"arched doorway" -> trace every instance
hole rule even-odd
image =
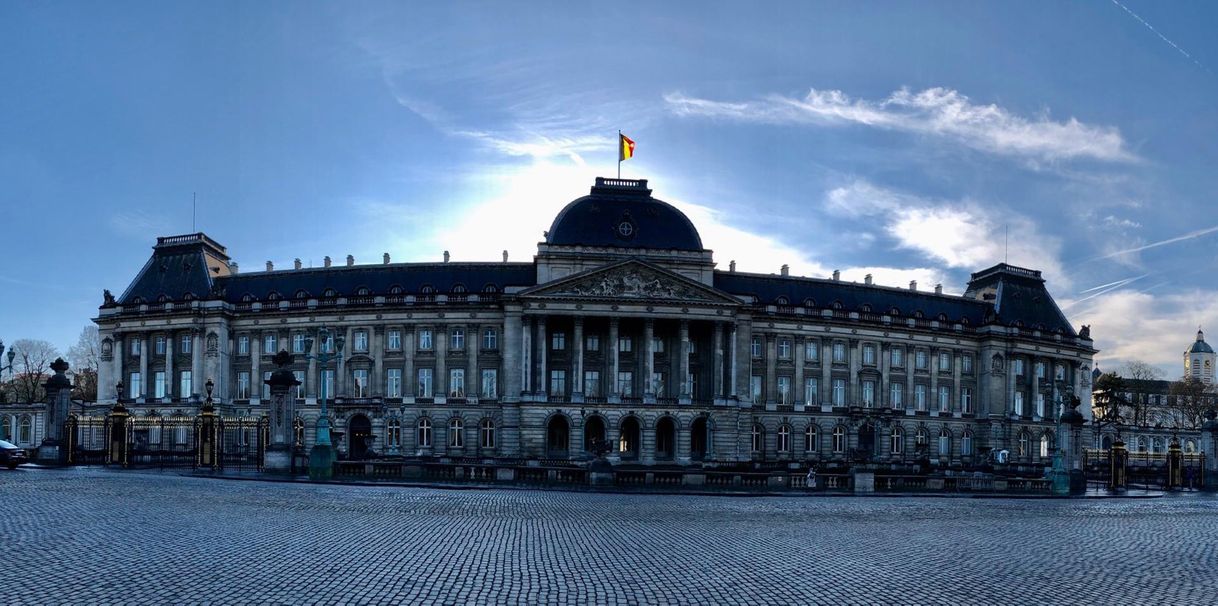
[[[564,458],[568,456],[569,442],[569,424],[564,416],[556,414],[550,420],[547,425],[547,456],[558,458]]]
[[[593,416],[586,419],[584,425],[584,433],[583,448],[585,452],[591,453],[595,454],[595,447],[598,442],[603,442],[605,438],[605,425],[603,419],[597,416]]]
[[[690,431],[691,451],[691,458],[696,461],[700,461],[705,460],[708,452],[709,436],[709,430],[706,417],[699,417],[692,422]]]
[[[371,442],[372,433],[370,420],[367,416],[360,414],[356,414],[350,419],[348,427],[349,443],[349,458],[355,460],[360,460],[368,458]]]
[[[656,458],[659,460],[671,460],[675,457],[676,441],[676,430],[675,423],[672,418],[667,416],[660,418],[656,425]]]
[[[619,445],[618,451],[622,458],[631,459],[637,458],[639,454],[640,440],[640,426],[636,417],[631,416],[623,420],[621,426]]]

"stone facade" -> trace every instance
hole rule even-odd
[[[347,456],[380,455],[568,460],[586,457],[593,437],[613,443],[612,461],[645,465],[726,465],[815,461],[903,462],[919,459],[967,465],[992,449],[1010,451],[1015,461],[1038,462],[1053,439],[1059,399],[1075,392],[1089,414],[1093,348],[1088,329],[1076,332],[1053,302],[1038,272],[1002,264],[974,274],[964,295],[793,276],[720,271],[684,214],[652,197],[645,181],[599,179],[591,194],[575,200],[556,219],[533,262],[390,264],[332,266],[240,273],[223,247],[202,233],[159,238],[152,257],[122,296],[107,295],[96,319],[102,339],[101,398],[113,403],[115,383],[123,382],[122,398],[134,411],[191,409],[203,396],[203,384],[211,379],[218,406],[240,413],[267,414],[272,356],[283,349],[295,355],[291,367],[302,384],[295,391],[294,442],[310,447],[323,395],[329,400],[337,447]],[[341,355],[323,367],[313,355],[335,344],[316,338],[321,327],[345,338]]]

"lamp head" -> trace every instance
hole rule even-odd
[[[314,339],[310,336],[305,336],[304,341],[304,349],[306,354],[311,352],[313,347]]]
[[[210,377],[204,385],[206,390],[207,397],[211,399],[214,387],[214,382]]]
[[[7,352],[7,359],[9,363],[10,367],[16,355],[15,351],[11,349]]]
[[[340,335],[335,338],[335,342],[337,350],[340,354],[343,351],[345,342],[345,337]]]
[[[121,399],[124,387],[124,383],[120,379],[120,381],[116,383],[115,387],[116,391],[116,399]]]

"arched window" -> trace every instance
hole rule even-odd
[[[751,451],[758,454],[764,450],[764,429],[762,425],[758,424],[754,424],[751,433]]]
[[[1147,452],[1148,441],[1144,436],[1137,437],[1137,452]]]
[[[401,421],[397,418],[389,418],[386,423],[386,435],[387,447],[394,448],[400,447],[401,443]]]
[[[254,298],[252,294],[247,293],[242,296],[241,301],[245,303],[253,302]]]
[[[495,425],[493,420],[489,418],[485,418],[480,423],[480,447],[484,449],[491,449],[495,448],[496,440],[495,429]]]
[[[368,296],[372,294],[370,289],[367,287],[359,287],[356,291],[356,296]]]
[[[941,457],[946,457],[951,455],[951,439],[952,437],[950,431],[946,428],[942,428],[938,436],[938,455]]]
[[[1046,432],[1041,435],[1039,442],[1039,457],[1044,458],[1048,458],[1051,445],[1050,446],[1051,439],[1049,433]]]
[[[869,304],[864,304],[860,307],[860,311],[864,313],[871,313],[872,311],[872,306]]]
[[[26,415],[21,417],[18,430],[18,439],[20,444],[29,444],[32,440],[32,421],[30,416]]]
[[[815,306],[815,300],[810,298],[804,300],[803,305],[808,308],[814,308]]]
[[[904,432],[902,428],[897,426],[892,429],[890,436],[890,450],[893,455],[899,455],[903,453],[904,436]]]
[[[889,311],[889,315],[894,316],[900,316],[901,313],[898,307],[892,307]]]
[[[835,310],[840,310],[844,307],[840,301],[834,301],[832,304],[832,308]]]
[[[815,452],[819,451],[819,427],[814,424],[809,424],[805,430],[805,452]]]
[[[459,418],[452,418],[449,423],[448,446],[451,448],[463,448],[463,421]]]
[[[915,434],[915,451],[919,454],[926,454],[928,446],[928,434],[925,428],[918,428]]]
[[[778,452],[790,452],[790,429],[789,425],[783,424],[778,428]]]
[[[391,286],[388,292],[389,295],[395,295],[395,296],[403,294],[404,290],[400,285]]]
[[[789,304],[788,298],[784,296],[778,296],[775,301],[776,305],[785,306]]]
[[[423,448],[431,447],[432,443],[432,426],[431,421],[427,418],[423,418],[418,421],[417,428],[417,443],[418,447]]]
[[[915,319],[923,319],[924,315],[922,311],[920,310],[916,310],[913,315]]]
[[[485,293],[491,293],[489,294],[497,293],[499,289],[496,285],[492,284],[488,284],[484,286],[483,291]]]
[[[267,296],[267,301],[278,301],[282,298],[280,294],[276,291],[271,291]]]
[[[1196,453],[1196,443],[1191,439],[1189,439],[1184,442],[1183,451],[1186,453]]]
[[[337,293],[333,288],[328,288],[323,291],[322,296],[324,298],[337,298]]]
[[[420,300],[426,301],[430,301],[434,299],[434,293],[435,291],[433,287],[429,285],[423,285],[420,290]]]
[[[971,431],[966,430],[962,435],[961,444],[961,456],[971,456],[973,453],[973,435]]]
[[[457,294],[462,294],[468,292],[465,286],[461,284],[457,284],[452,287],[451,292]]]
[[[169,302],[169,298],[166,294],[162,294],[158,296],[157,302],[160,303],[164,303]]]
[[[841,426],[834,427],[832,434],[832,450],[834,454],[842,454],[845,452],[846,444],[846,433],[845,428]]]
[[[1017,456],[1022,457],[1026,457],[1030,456],[1030,435],[1026,432],[1020,432],[1017,445]]]
[[[948,319],[947,315],[943,313],[939,313],[937,317],[937,320],[941,322],[946,322]]]

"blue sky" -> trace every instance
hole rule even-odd
[[[1218,10],[1206,3],[1093,0],[1067,3],[600,3],[572,9],[568,3],[1,3],[0,13],[0,204],[0,339],[46,338],[66,350],[100,304],[103,287],[121,293],[145,261],[156,236],[190,232],[192,192],[198,196],[197,227],[224,244],[245,270],[354,254],[358,262],[436,260],[448,249],[456,260],[529,259],[556,211],[615,168],[614,136],[619,127],[637,142],[637,157],[623,165],[623,176],[649,178],[656,195],[687,210],[722,267],[735,258],[742,270],[826,275],[836,268],[855,281],[872,272],[883,285],[942,284],[960,293],[969,273],[1003,260],[1045,271],[1051,290],[1075,324],[1092,323],[1102,368],[1140,357],[1178,376],[1180,354],[1201,324],[1218,334],[1218,215],[1211,197],[1218,188],[1218,41],[1212,34]]]

